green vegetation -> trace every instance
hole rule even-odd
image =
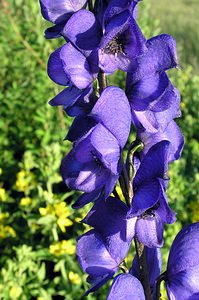
[[[43,31],[47,24],[42,20],[37,1],[10,0],[2,0],[0,14],[0,55],[1,59],[0,78],[0,227],[0,300],[47,300],[56,299],[77,300],[82,298],[87,286],[84,275],[81,271],[75,257],[75,241],[78,235],[88,229],[78,222],[85,215],[85,210],[73,211],[70,205],[78,195],[66,189],[59,174],[59,167],[61,159],[70,148],[70,144],[63,140],[72,121],[60,109],[50,107],[46,102],[57,93],[57,86],[52,83],[47,76],[46,69],[47,60],[50,53],[59,46],[59,41],[46,41],[43,37]],[[182,225],[188,223],[199,220],[199,163],[198,156],[199,142],[198,138],[199,126],[199,76],[193,75],[198,69],[199,60],[198,37],[197,1],[173,0],[171,5],[169,0],[153,1],[145,0],[140,5],[139,23],[147,37],[163,32],[172,33],[177,40],[180,52],[180,59],[183,70],[175,70],[171,72],[173,82],[180,90],[182,97],[182,118],[179,123],[185,136],[186,145],[181,160],[171,165],[170,172],[171,181],[169,186],[168,197],[173,209],[178,212],[178,223],[169,226],[165,233],[166,243],[163,253],[165,262],[169,247],[175,235]],[[105,299],[108,287],[108,283],[101,291],[87,299]],[[124,79],[120,72],[109,81],[120,86],[124,86]],[[132,255],[127,262],[131,264]]]
[[[199,43],[197,42],[199,39],[199,17],[198,19],[199,11],[199,5],[198,0],[158,0],[150,0],[151,5],[150,12],[150,16],[153,18],[159,17],[161,32],[166,32],[174,36],[177,42],[178,47],[180,54],[180,58],[179,63],[183,70],[186,69],[186,65],[190,63],[193,67],[193,70],[195,74],[199,72]],[[144,7],[144,0],[142,4]]]

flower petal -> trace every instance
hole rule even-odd
[[[65,38],[66,38],[80,49],[83,50],[87,51],[92,50],[98,46],[102,35],[102,30],[99,23],[98,22],[93,13],[87,10],[82,9],[73,15],[69,20],[65,26],[63,30],[63,34]]]
[[[114,280],[107,298],[107,300],[145,300],[145,297],[143,288],[139,280],[135,277],[130,274],[118,274],[120,275],[116,276]]]
[[[118,263],[122,261],[125,257],[128,251],[130,244],[126,239],[127,221],[126,217],[128,208],[120,199],[109,197],[105,200],[100,200],[96,202],[91,210],[84,219],[83,222],[93,227],[100,235],[106,247],[111,255]]]
[[[72,86],[69,87],[65,89],[61,92],[48,103],[53,106],[57,106],[61,105],[64,106],[65,109],[69,106],[74,104],[81,95],[82,93],[82,91]]]
[[[151,133],[142,130],[138,130],[138,139],[140,139],[144,144],[143,154],[146,155],[146,154],[152,146],[159,142],[163,140],[166,140],[170,142],[169,147],[169,162],[171,162],[178,159],[181,155],[182,150],[184,143],[184,141],[183,136],[179,128],[176,123],[172,120],[163,132]]]
[[[163,97],[158,100],[154,107],[152,107],[145,111],[132,111],[132,118],[135,126],[140,129],[144,129],[151,133],[156,133],[159,131],[164,131],[168,125],[174,118],[178,118],[181,114],[180,107],[180,96],[179,91],[175,88],[172,89],[167,91],[163,96]],[[162,103],[166,100],[165,104],[168,105],[167,109],[163,110],[162,109],[164,107],[164,103],[162,107]],[[169,101],[172,100],[173,101],[171,106],[171,101]],[[168,102],[167,99],[169,99],[169,100]]]
[[[91,114],[100,122],[115,136],[119,143],[122,148],[123,148],[128,138],[130,130],[131,122],[131,115],[130,108],[127,97],[123,91],[117,87],[112,86],[105,89],[91,112]]]
[[[85,138],[90,132],[90,131],[94,129],[94,128],[97,124],[97,122],[93,117],[85,115],[75,118],[70,128],[66,137],[66,139],[72,142],[74,142],[81,139],[81,138]]]
[[[81,208],[87,204],[91,202],[93,202],[100,198],[102,193],[102,191],[100,190],[96,190],[90,193],[86,193],[82,194],[72,206],[73,209],[77,209]]]
[[[91,84],[94,79],[94,75],[91,73],[90,69],[89,64],[86,58],[82,53],[72,46],[72,44],[68,43],[62,47],[61,50],[60,55],[63,65],[64,70],[68,77],[69,77],[71,81],[77,88],[82,89],[86,88]]]
[[[134,183],[135,187],[142,186],[144,182],[149,182],[156,178],[164,178],[165,173],[167,173],[168,169],[168,158],[169,142],[164,140],[151,147],[150,149],[144,157],[134,179]]]
[[[174,38],[166,34],[162,34],[154,37],[147,41],[147,45],[148,51],[146,51],[144,55],[137,57],[131,79],[134,82],[136,82],[148,75],[149,76],[154,73],[159,72],[165,71],[171,68],[177,67],[177,61],[176,44]]]
[[[96,277],[105,275],[113,271],[113,270],[117,270],[117,264],[113,258],[111,256],[107,250],[100,236],[95,230],[91,230],[79,238],[77,244],[77,254],[79,262],[83,270],[89,274],[90,275]]]
[[[171,276],[177,275],[179,272],[186,271],[195,266],[199,266],[199,246],[198,248],[199,242],[199,223],[195,223],[184,227],[178,234],[174,240],[174,241],[171,247],[169,256],[167,269],[168,277]]]
[[[120,148],[118,142],[115,137],[111,134],[109,130],[106,129],[103,125],[99,124],[98,124],[92,132],[91,135],[91,143],[97,152],[97,156],[107,169],[109,169],[113,174],[118,175],[118,162],[120,158]]]
[[[199,269],[198,264],[197,266],[189,268],[187,271],[183,271],[174,276],[170,277],[166,283],[166,288],[169,300],[177,299],[184,300],[198,300],[199,298],[199,288],[198,283],[199,273]]]
[[[45,38],[48,39],[58,38],[61,37],[62,29],[63,31],[64,25],[62,24],[57,24],[51,27],[46,29],[45,32]]]
[[[57,24],[60,24],[67,21],[67,20],[71,14],[72,13],[78,10],[79,10],[86,4],[87,0],[52,0],[40,0],[41,10],[43,17],[47,20]]]
[[[89,136],[83,140],[73,148],[67,156],[62,160],[61,167],[61,173],[64,181],[71,189],[78,190],[88,193],[93,191],[98,190],[103,187],[107,179],[108,179],[109,173],[107,169],[105,169],[100,161],[96,161],[94,156],[95,154],[91,152],[94,150],[92,146],[89,142],[90,138]]]
[[[140,242],[144,244],[146,246],[150,248],[155,248],[164,246],[163,245],[163,234],[164,228],[163,223],[158,214],[154,214],[154,216],[148,216],[138,219],[136,225],[136,234]]]
[[[60,85],[66,86],[70,84],[70,82],[69,78],[65,72],[64,69],[61,58],[61,51],[63,47],[62,47],[58,49],[51,54],[48,61],[48,65],[47,69],[48,75],[53,81]]]
[[[128,216],[129,218],[141,215],[147,210],[155,205],[159,198],[160,192],[160,185],[158,181],[159,180],[154,180],[150,182],[142,185],[136,190],[133,199],[132,204],[129,211]]]
[[[165,192],[164,181],[162,184],[162,180],[159,180],[161,188],[161,191],[159,199],[159,206],[156,210],[156,212],[160,217],[163,223],[171,224],[175,222],[176,220],[176,213],[172,210],[171,209],[168,204],[168,200]]]
[[[128,73],[127,78],[127,90],[126,92],[131,105],[131,109],[138,111],[143,111],[147,109],[149,109],[150,104],[154,101],[160,98],[165,92],[170,84],[168,77],[165,72],[160,72],[162,73],[156,73],[149,76],[144,77],[136,83],[132,84],[131,77],[132,73]],[[165,110],[164,105],[161,110]]]

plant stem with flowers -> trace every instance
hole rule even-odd
[[[94,228],[77,239],[77,256],[81,267],[88,275],[87,281],[91,286],[85,295],[96,291],[109,280],[114,278],[107,300],[132,299],[144,299],[148,300],[160,298],[160,283],[164,278],[169,299],[189,300],[199,296],[199,290],[194,281],[199,271],[199,259],[191,257],[192,250],[187,248],[188,233],[196,247],[199,234],[199,223],[190,225],[179,233],[171,248],[166,272],[161,275],[161,254],[160,249],[163,245],[164,224],[170,224],[176,221],[175,213],[169,207],[166,191],[169,182],[168,165],[180,157],[184,142],[182,134],[174,119],[180,117],[180,96],[178,91],[172,84],[166,72],[167,70],[178,66],[175,40],[170,35],[162,34],[146,40],[136,21],[137,8],[139,0],[100,0],[96,1],[78,0],[50,1],[40,0],[42,16],[53,23],[53,27],[47,29],[45,33],[47,39],[63,36],[66,43],[51,54],[48,63],[48,75],[55,83],[66,87],[63,91],[54,97],[49,103],[53,106],[61,105],[66,113],[75,118],[66,138],[73,143],[72,149],[63,159],[61,165],[61,173],[64,181],[69,188],[83,192],[72,207],[78,209],[93,201],[93,207],[82,221]],[[114,86],[108,86],[108,79],[118,68],[126,73],[126,91]],[[130,250],[134,239],[136,252],[130,271],[126,266],[125,258]],[[131,131],[132,126],[137,138],[129,147],[127,157],[124,162],[123,152]],[[126,204],[119,196],[115,189],[119,182]],[[179,259],[179,263],[174,261],[174,257]],[[180,295],[183,288],[185,296]]]

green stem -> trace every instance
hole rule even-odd
[[[128,269],[126,264],[124,260],[119,266],[120,268],[123,272],[124,273],[128,274],[129,273],[129,269]]]
[[[162,281],[165,280],[166,276],[166,272],[164,272],[164,273],[160,275],[156,281],[156,289],[155,300],[160,300],[161,295],[160,290],[160,286]]]
[[[135,175],[135,170],[133,164],[133,157],[136,151],[137,152],[141,152],[139,151],[143,150],[144,146],[142,142],[138,140],[135,141],[131,144],[129,148],[127,157],[128,161],[128,168],[129,180],[131,181],[131,185],[132,185],[132,181]]]
[[[143,286],[144,291],[146,300],[151,300],[151,292],[148,273],[147,266],[145,248],[143,243],[139,242],[138,238],[136,236],[134,239],[138,262],[140,274],[140,280]],[[137,152],[138,152],[142,150],[144,146],[142,142],[136,140],[131,144],[129,148],[127,157],[128,165],[128,194],[128,199],[130,204],[130,206],[133,200],[133,187],[132,182],[135,175],[135,170],[133,164],[133,157],[136,151]]]
[[[94,14],[97,14],[98,6],[98,4],[99,0],[96,0],[94,6]]]
[[[135,153],[141,151],[143,148],[143,143],[139,141],[136,140],[131,144],[129,148],[127,157],[128,165],[128,169],[126,172],[126,168],[123,161],[123,169],[122,174],[124,177],[127,189],[127,196],[128,194],[127,200],[127,204],[130,208],[132,202],[133,196],[133,187],[132,182],[135,175],[135,170],[133,164],[133,157]]]
[[[119,181],[125,200],[128,207],[132,206],[131,205],[131,202],[129,190],[129,179],[126,169],[123,158],[121,155],[122,170],[121,175],[119,179]]]
[[[138,261],[139,268],[140,274],[140,280],[143,286],[144,291],[146,300],[151,300],[152,298],[150,286],[148,273],[147,266],[145,249],[144,244],[140,243],[137,237],[134,238],[135,245]]]
[[[107,82],[105,73],[101,70],[100,69],[98,76],[99,90],[100,95],[107,86]]]
[[[94,11],[93,6],[92,0],[88,0],[88,6],[90,11],[93,12]]]

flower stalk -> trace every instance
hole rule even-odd
[[[150,286],[149,281],[148,269],[147,265],[145,249],[144,244],[140,242],[139,241],[137,237],[135,237],[134,240],[136,251],[137,256],[138,258],[138,262],[140,274],[140,280],[143,286],[144,291],[146,300],[151,300],[152,298]]]
[[[180,116],[180,96],[178,90],[172,85],[166,72],[167,70],[178,66],[175,40],[170,35],[162,34],[146,40],[137,23],[135,10],[139,0],[122,1],[108,0],[77,0],[52,1],[40,0],[42,14],[45,19],[52,22],[54,26],[46,30],[45,34],[48,39],[62,36],[66,43],[50,55],[48,66],[48,75],[55,82],[65,88],[49,102],[53,106],[61,106],[68,115],[75,118],[66,137],[72,144],[71,150],[63,159],[61,165],[61,173],[64,181],[68,188],[83,192],[72,207],[78,209],[93,201],[93,206],[82,222],[94,228],[77,239],[77,256],[82,269],[88,273],[88,280],[92,285],[85,295],[95,291],[109,280],[121,269],[125,273],[115,276],[107,300],[136,297],[142,300],[152,300],[152,292],[157,284],[156,300],[159,300],[160,292],[161,253],[160,249],[163,245],[164,224],[170,224],[176,221],[175,213],[169,207],[166,191],[168,184],[168,164],[180,157],[183,145],[183,136],[174,119]],[[118,69],[126,73],[126,87],[125,92],[117,86],[108,86],[107,78]],[[124,263],[133,240],[135,244],[136,252],[130,271]],[[131,144],[125,162],[123,156],[123,150],[129,138],[132,126],[136,135],[136,141]],[[121,200],[116,190],[116,186],[119,181],[126,203]],[[168,265],[167,274],[179,273],[177,268],[172,269],[171,261]]]

